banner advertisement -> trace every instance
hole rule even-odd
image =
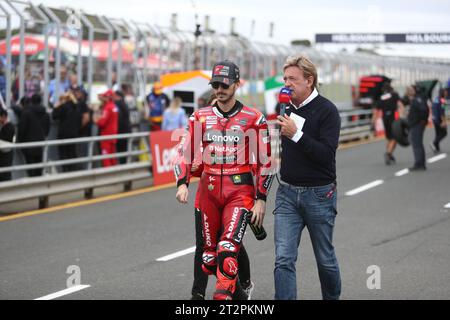
[[[175,182],[175,178],[173,170],[172,161],[176,154],[176,146],[178,143],[178,141],[172,141],[171,137],[173,132],[174,131],[158,131],[154,132],[151,132],[149,137],[152,157],[153,184],[156,185],[166,184],[168,183]]]

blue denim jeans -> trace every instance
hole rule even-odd
[[[341,291],[341,283],[339,267],[332,242],[334,223],[337,212],[336,208],[337,198],[336,185],[332,184],[316,187],[298,187],[284,184],[279,186],[276,196],[276,203],[274,233],[276,258],[274,271],[275,287],[275,300],[293,300],[297,299],[296,263],[302,230],[306,226],[309,232],[318,269],[323,299],[339,299]]]

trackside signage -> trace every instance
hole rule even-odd
[[[450,44],[450,33],[445,33],[434,32],[430,33],[385,33],[387,34],[379,33],[344,33],[322,34],[315,34],[315,43],[399,43],[422,44]]]
[[[152,169],[153,173],[154,185],[167,184],[165,183],[175,182],[175,177],[173,172],[173,168],[172,161],[176,154],[176,146],[179,141],[172,141],[171,136],[173,131],[159,131],[150,133],[150,142],[152,158]]]

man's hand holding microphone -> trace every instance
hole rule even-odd
[[[291,98],[292,90],[286,87],[283,87],[280,92],[278,97],[280,105],[280,114],[277,118],[277,123],[280,127],[281,131],[279,132],[283,135],[291,139],[295,136],[298,130],[296,124],[292,118],[285,113],[287,108],[291,102]]]

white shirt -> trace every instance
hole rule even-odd
[[[291,101],[291,104],[296,108],[294,109],[298,109],[302,107],[307,105],[309,103],[315,98],[318,96],[318,92],[316,88],[314,88],[312,92],[308,97],[308,98],[303,101],[299,106],[295,106]]]
[[[318,96],[318,92],[316,88],[314,88],[314,89],[307,99],[305,99],[299,106],[295,106],[291,101],[291,105],[297,110],[300,108],[305,106]],[[296,131],[295,135],[290,139],[296,143],[300,140],[303,135],[302,128],[297,128],[297,133]]]

